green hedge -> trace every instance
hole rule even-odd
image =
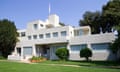
[[[69,52],[67,48],[58,48],[55,53],[58,57],[60,60],[68,60],[69,54]]]

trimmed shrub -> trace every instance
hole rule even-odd
[[[60,60],[68,60],[69,54],[69,52],[67,48],[58,48],[55,53],[58,57]]]
[[[80,57],[85,57],[87,61],[89,61],[89,57],[92,57],[92,53],[91,49],[87,48],[84,48],[80,50]]]

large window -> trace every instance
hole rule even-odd
[[[46,33],[46,38],[50,38],[50,33]]]
[[[62,31],[61,34],[61,36],[67,36],[67,32],[66,31]]]
[[[101,43],[97,44],[92,44],[91,46],[93,50],[107,50],[108,49],[110,44],[108,43]]]
[[[54,32],[53,35],[53,37],[58,37],[58,32]]]
[[[43,39],[43,34],[40,34],[39,37],[41,39]]]
[[[38,29],[38,24],[34,24],[33,27],[34,25],[34,29]]]
[[[33,39],[37,39],[37,35],[33,35]]]
[[[85,44],[81,44],[83,45],[71,45],[70,47],[72,52],[73,51],[78,51],[78,52],[83,48],[87,47],[87,45]]]
[[[32,55],[32,47],[23,47],[23,54],[24,56],[28,55]]]

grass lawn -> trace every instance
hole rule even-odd
[[[60,62],[61,64],[62,62],[58,61],[52,61],[54,62],[48,61],[42,63],[34,64],[29,64],[21,63],[6,61],[0,61],[0,72],[119,72],[120,70],[120,69],[116,69],[104,68],[88,67],[83,66],[79,67],[75,67],[65,66],[51,65],[48,64],[52,63],[50,64],[55,63],[56,63],[56,64]],[[65,64],[76,64],[79,62],[64,62],[62,63]]]
[[[53,61],[49,60],[47,61],[41,63],[43,63],[52,64],[50,63],[55,64],[66,64],[70,65],[68,64],[73,65],[86,66],[107,66],[105,67],[109,66],[107,67],[114,66],[120,66],[120,62],[112,61],[89,61],[91,62],[83,61]]]

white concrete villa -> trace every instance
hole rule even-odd
[[[111,51],[107,48],[109,48],[109,44],[115,40],[115,35],[112,33],[91,34],[91,30],[89,26],[78,27],[66,26],[61,26],[59,23],[59,18],[57,15],[53,14],[54,15],[49,15],[48,19],[45,21],[38,20],[30,22],[27,24],[27,28],[24,30],[18,30],[19,35],[18,40],[19,38],[19,43],[18,41],[14,51],[12,55],[9,55],[8,58],[10,60],[27,60],[33,56],[42,56],[47,58],[51,60],[53,60],[58,59],[56,55],[55,54],[56,49],[59,48],[66,47],[69,51],[70,53],[69,60],[82,60],[85,58],[80,58],[79,53],[81,48],[87,47],[91,49],[93,52],[93,56],[90,58],[93,60],[113,60],[114,58],[114,56]]]

